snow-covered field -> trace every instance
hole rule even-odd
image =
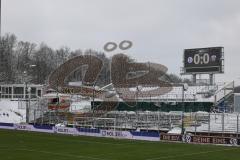
[[[26,110],[24,106],[26,105],[25,102],[13,101],[5,99],[0,99],[0,122],[9,123],[18,123],[25,122],[26,120]]]

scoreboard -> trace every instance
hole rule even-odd
[[[184,74],[188,74],[215,73],[223,73],[224,71],[223,64],[224,58],[224,54],[223,47],[213,47],[209,48],[203,48],[189,49],[185,49],[184,52],[184,65],[183,69]]]

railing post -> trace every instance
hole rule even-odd
[[[208,134],[210,134],[210,126],[211,116],[209,111],[208,120]]]
[[[114,120],[114,138],[117,138],[116,133],[116,117]]]
[[[196,136],[197,128],[197,113],[195,113],[195,134]]]
[[[239,112],[237,115],[237,139],[239,136]]]
[[[224,134],[224,113],[222,113],[222,137]]]
[[[158,126],[158,131],[160,131],[160,112],[158,110],[158,124],[157,122]]]

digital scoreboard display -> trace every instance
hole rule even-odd
[[[223,73],[223,47],[213,47],[209,48],[205,48],[189,49],[185,49],[184,52],[184,73]]]

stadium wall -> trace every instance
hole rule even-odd
[[[240,140],[239,138],[227,137],[207,136],[191,135],[183,135],[165,134],[161,134],[157,132],[137,131],[125,131],[109,130],[105,130],[89,128],[76,128],[64,127],[60,127],[45,125],[40,125],[20,124],[4,123],[0,123],[0,129],[20,130],[21,131],[42,132],[44,133],[59,134],[71,135],[82,136],[105,137],[110,138],[129,139],[136,140],[157,141],[179,142],[185,143],[204,144],[212,144],[238,146],[240,147]]]

